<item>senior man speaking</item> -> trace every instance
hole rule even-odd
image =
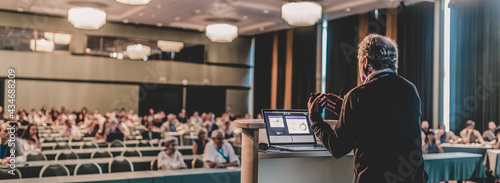
[[[379,35],[373,34],[366,36],[359,45],[358,56],[359,73],[363,84],[353,89],[342,99],[333,94],[323,94],[317,93],[311,96],[308,103],[309,115],[313,130],[316,135],[335,158],[339,158],[354,150],[354,162],[355,182],[381,183],[386,182],[416,182],[420,183],[427,182],[428,177],[424,169],[424,162],[421,149],[422,142],[420,129],[421,103],[415,86],[410,82],[397,74],[398,52],[396,43],[390,39]],[[324,108],[334,112],[340,115],[338,122],[334,129],[324,122],[320,114]]]

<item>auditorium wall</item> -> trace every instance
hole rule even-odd
[[[32,90],[28,92],[19,92],[16,96],[18,107],[31,108],[41,108],[40,104],[59,105],[46,100],[47,96],[38,91],[66,92],[50,85],[64,86],[71,93],[78,93],[74,89],[85,88],[91,85],[98,94],[80,96],[82,103],[68,104],[64,106],[95,106],[94,102],[100,101],[99,108],[104,107],[103,110],[110,110],[106,106],[112,106],[108,102],[119,98],[121,93],[127,93],[128,88],[124,91],[110,88],[128,87],[137,89],[144,85],[183,85],[183,80],[187,80],[189,85],[198,85],[220,87],[235,90],[241,90],[244,94],[227,95],[227,102],[246,104],[244,105],[232,105],[234,111],[248,111],[247,101],[250,88],[249,76],[251,68],[250,59],[251,37],[240,36],[231,43],[212,43],[202,32],[160,28],[149,26],[140,26],[133,24],[111,23],[109,22],[98,30],[83,30],[74,28],[64,17],[37,15],[0,11],[0,26],[7,26],[48,31],[60,31],[72,33],[72,42],[70,54],[28,52],[0,50],[0,77],[5,79],[8,67],[15,69],[19,89]],[[149,61],[119,60],[111,58],[84,55],[86,35],[113,36],[159,40],[180,41],[191,44],[204,44],[207,48],[206,64],[202,64],[173,61]],[[99,92],[115,93],[117,95],[108,95]],[[2,92],[7,93],[7,86]],[[129,108],[137,108],[138,104]],[[4,104],[8,103],[4,97]],[[30,88],[34,85],[38,88]],[[44,84],[34,84],[39,82]]]

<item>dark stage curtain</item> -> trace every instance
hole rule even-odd
[[[350,90],[357,86],[357,61],[357,51],[359,30],[358,15],[351,16],[333,20],[328,22],[327,55],[327,65],[326,88],[326,92],[330,93],[339,94],[342,89],[344,90],[341,95],[345,95]],[[326,112],[325,119],[336,119],[339,118],[330,112]]]
[[[293,79],[292,88],[292,109],[307,109],[307,103],[309,98],[309,94],[316,91],[316,58],[317,30],[317,26],[312,26],[308,27],[298,28],[294,29],[293,38],[293,72],[292,81]]]
[[[500,100],[500,92],[498,88],[500,85],[500,53],[499,49],[500,41],[500,23],[499,19],[500,15],[500,1],[496,0],[452,0],[450,3],[450,68],[450,129],[458,132],[464,128],[466,120],[474,120],[476,123],[476,129],[482,132],[488,127],[487,122],[492,121],[499,122],[500,118],[499,108]]]
[[[274,33],[268,33],[255,36],[255,48],[254,77],[254,112],[253,117],[255,117],[260,113],[261,109],[266,109],[270,108],[271,94],[271,81],[272,61],[273,37]]]
[[[432,124],[433,106],[433,60],[434,20],[434,3],[430,2],[420,2],[420,3],[408,5],[404,8],[399,8],[397,20],[397,40],[399,52],[399,63],[398,74],[412,82],[416,87],[419,93],[421,100],[421,109],[422,113],[421,120],[425,120]]]

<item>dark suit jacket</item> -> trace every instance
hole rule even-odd
[[[427,182],[427,176],[424,170],[421,146],[422,144],[420,129],[421,104],[417,91],[414,85],[391,70],[377,74],[364,84],[353,89],[346,95],[337,125],[334,130],[322,120],[319,114],[311,114],[310,117],[313,130],[334,157],[339,158],[354,150],[354,166],[356,177],[356,182]]]
[[[161,134],[157,132],[152,132],[152,139],[149,139],[149,136],[148,131],[145,131],[141,133],[142,137],[142,139],[146,139],[150,140],[155,139],[161,139]]]

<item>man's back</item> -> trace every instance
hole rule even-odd
[[[414,85],[405,79],[393,73],[375,77],[363,85],[352,90],[345,100],[357,102],[354,106],[359,106],[353,109],[348,107],[344,110],[353,110],[354,113],[360,117],[353,121],[355,124],[354,137],[355,167],[358,177],[358,182],[422,182],[423,174],[423,163],[421,147],[420,120],[420,99]],[[347,124],[352,121],[346,121]]]

